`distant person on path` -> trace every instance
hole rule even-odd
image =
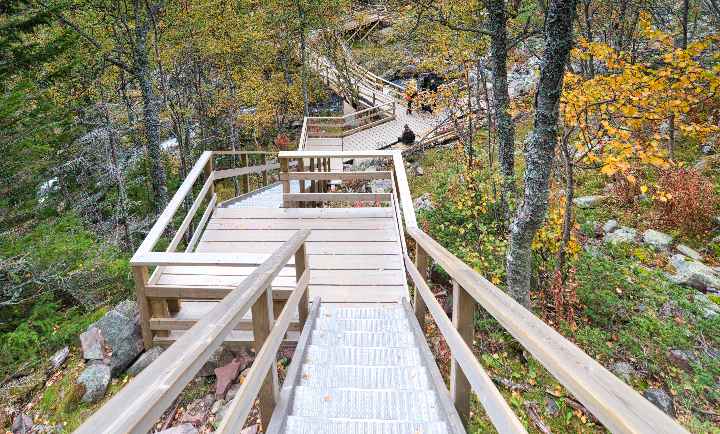
[[[406,145],[410,145],[414,143],[416,137],[413,131],[409,128],[408,124],[405,124],[403,130],[401,137],[399,139],[400,142]]]
[[[412,113],[412,107],[414,100],[418,94],[416,81],[412,78],[407,84],[405,88],[405,99],[407,102],[407,107],[406,114],[411,115]]]

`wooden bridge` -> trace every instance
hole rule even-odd
[[[265,433],[323,433],[426,434],[463,433],[470,414],[470,398],[473,393],[499,433],[523,433],[527,431],[472,352],[474,310],[483,308],[610,431],[620,433],[686,433],[680,425],[418,228],[400,150],[376,150],[395,140],[403,123],[411,123],[430,140],[443,140],[454,133],[433,128],[439,118],[405,114],[401,105],[402,89],[356,66],[354,75],[367,109],[341,118],[305,118],[298,151],[277,153],[204,151],[131,260],[146,349],[158,344],[168,347],[159,358],[124,387],[78,429],[77,433],[148,433],[219,346],[248,346],[257,351],[254,362],[215,433],[239,433],[257,398]],[[452,353],[449,391],[423,334],[428,311]],[[452,316],[448,317],[426,283],[433,262],[444,269],[453,281]],[[281,385],[275,362],[280,345],[295,345],[293,358]],[[338,72],[322,56],[313,56],[313,67],[332,87]],[[346,170],[343,163],[370,160],[373,171]],[[365,184],[384,180],[385,191],[366,193]],[[235,197],[219,197],[234,186]]]
[[[258,352],[250,370],[216,433],[239,433],[257,397],[259,401],[264,432],[321,433],[460,433],[469,414],[470,396],[473,392],[499,432],[527,432],[471,351],[474,309],[484,308],[610,431],[625,433],[685,433],[676,422],[436,242],[417,226],[400,151],[335,152],[305,150],[274,155],[242,153],[246,167],[219,169],[231,152],[204,152],[132,259],[145,344],[169,346],[164,353],[78,429],[79,433],[147,433],[219,345],[250,346]],[[261,207],[240,208],[232,201],[219,202],[215,185],[239,177],[247,201],[271,177],[277,175],[282,194]],[[452,352],[452,373],[448,392],[422,332],[428,310]],[[453,280],[453,315],[449,319],[427,285],[430,263],[440,265]],[[328,171],[330,159],[348,160],[373,159],[379,171]],[[278,381],[275,359],[282,344],[296,344],[292,361],[282,385]],[[384,193],[356,192],[358,183],[387,178],[391,187]],[[193,199],[186,215],[176,215],[188,196]],[[302,192],[293,192],[292,183],[301,183]]]

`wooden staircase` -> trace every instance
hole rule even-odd
[[[499,433],[523,433],[527,431],[472,352],[474,310],[483,308],[610,431],[622,433],[685,433],[682,427],[614,375],[437,243],[417,225],[400,151],[335,152],[306,150],[262,156],[263,164],[253,165],[248,154],[243,167],[219,168],[216,162],[234,154],[227,152],[204,152],[132,259],[145,347],[160,344],[168,347],[159,358],[124,387],[78,429],[79,433],[147,433],[220,345],[248,345],[256,349],[256,358],[215,433],[239,433],[258,398],[264,432],[315,433],[459,433],[470,415],[470,398],[473,393]],[[238,176],[249,194],[249,176],[262,180],[258,188],[268,185],[269,175],[276,169],[283,191],[281,208],[221,208],[214,184]],[[429,313],[452,353],[448,391],[429,350],[422,330]],[[431,263],[443,269],[453,281],[453,313],[449,318],[427,285]],[[384,193],[337,192],[330,189],[330,182],[340,185],[389,178],[392,191]],[[330,170],[330,160],[373,159],[385,171],[343,172]],[[282,386],[279,381],[275,363],[280,345],[294,340],[296,351]],[[184,217],[175,215],[190,194],[194,198]],[[290,182],[302,181],[300,192],[289,190]],[[162,238],[166,243],[165,251],[155,251]],[[178,223],[175,231],[167,230],[172,222]]]

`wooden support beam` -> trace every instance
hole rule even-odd
[[[133,266],[132,269],[135,282],[135,289],[138,308],[139,309],[141,330],[144,346],[147,351],[152,345],[153,335],[150,326],[150,317],[151,317],[148,299],[145,293],[145,286],[149,279],[148,266]]]
[[[370,202],[389,202],[391,199],[391,193],[320,193],[293,193],[284,195],[287,200],[294,202],[326,202],[330,201],[347,202],[363,201]]]
[[[423,248],[416,242],[416,254],[415,265],[424,281],[429,281],[429,257]],[[416,288],[413,303],[415,315],[421,327],[424,327],[425,323],[425,319],[426,305],[423,298],[420,295],[416,284]]]
[[[288,158],[279,158],[280,162],[280,170],[281,174],[289,172],[288,167]],[[286,194],[291,192],[290,188],[290,184],[288,180],[283,180],[282,183],[283,193]],[[283,196],[283,208],[288,208],[289,204]]]
[[[309,275],[310,271],[308,265],[305,244],[303,244],[297,251],[295,254],[295,269],[296,279],[299,283],[305,274]],[[300,300],[298,308],[300,324],[304,325],[307,319],[309,306],[308,305],[308,291],[306,290]]]
[[[453,298],[452,323],[467,346],[472,349],[474,336],[474,314],[476,307],[476,302],[457,282],[453,280]],[[466,426],[469,422],[471,386],[466,376],[459,365],[457,360],[454,356],[452,359],[450,377],[450,392],[457,411]]]
[[[263,347],[273,327],[274,318],[271,289],[269,286],[260,296],[253,305],[252,310],[254,345],[256,352],[259,352]],[[269,365],[269,371],[261,387],[259,394],[261,423],[263,427],[269,426],[270,418],[273,412],[279,392],[279,383],[276,364],[274,358]]]
[[[261,155],[261,163],[265,168],[262,172],[262,186],[267,186],[268,184],[268,175],[267,158],[267,154],[264,153],[259,155]]]
[[[250,183],[249,174],[245,173],[245,174],[241,175],[241,185],[244,193],[250,193]],[[240,159],[241,167],[246,168],[250,167],[249,164],[248,154],[240,154]]]

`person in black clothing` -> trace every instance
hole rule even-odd
[[[413,131],[411,130],[407,124],[405,124],[403,130],[401,137],[399,139],[400,142],[406,145],[409,145],[414,143],[416,137]]]

